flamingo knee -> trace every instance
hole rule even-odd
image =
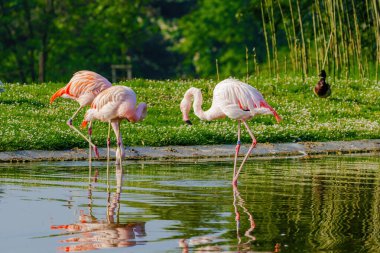
[[[241,144],[241,141],[238,141],[235,149],[237,154],[238,153],[239,153],[240,148]]]
[[[253,139],[252,142],[251,147],[254,148],[255,148],[257,144],[257,140],[255,139]]]
[[[70,127],[74,126],[73,125],[73,119],[71,118],[65,123]]]

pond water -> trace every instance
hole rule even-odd
[[[380,156],[345,156],[303,159],[251,159],[246,165],[239,179],[238,189],[231,186],[233,161],[185,163],[178,162],[158,164],[125,162],[123,177],[120,168],[110,167],[110,174],[107,182],[106,164],[102,162],[93,162],[91,179],[88,175],[87,162],[54,162],[15,164],[0,164],[0,236],[1,252],[71,252],[103,250],[110,252],[318,252],[380,252]]]

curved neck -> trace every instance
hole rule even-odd
[[[209,120],[208,117],[207,112],[203,111],[202,107],[203,101],[203,97],[200,89],[198,89],[194,88],[191,92],[190,94],[194,97],[193,105],[193,109],[196,116],[202,120]]]
[[[146,103],[140,103],[136,109],[137,110],[131,110],[131,112],[127,113],[126,116],[129,121],[134,123],[142,120],[146,117],[147,107]]]
[[[191,87],[193,88],[188,89],[185,94],[183,99],[181,102],[180,106],[183,116],[183,120],[188,122],[189,118],[189,113],[191,108],[191,104],[192,98],[194,98],[193,105],[194,112],[196,116],[202,120],[206,120],[208,121],[219,118],[223,117],[224,115],[220,113],[218,107],[214,105],[214,102],[208,111],[203,111],[202,106],[203,100],[201,92],[201,90],[197,88]]]

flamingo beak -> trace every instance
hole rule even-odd
[[[190,126],[192,125],[192,122],[189,120],[185,120],[185,123]]]
[[[81,125],[81,129],[86,128],[86,127],[88,123],[85,119],[84,121],[82,121]]]

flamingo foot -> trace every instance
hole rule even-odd
[[[93,149],[97,158],[99,158],[100,157],[98,148],[95,146],[93,146]]]

